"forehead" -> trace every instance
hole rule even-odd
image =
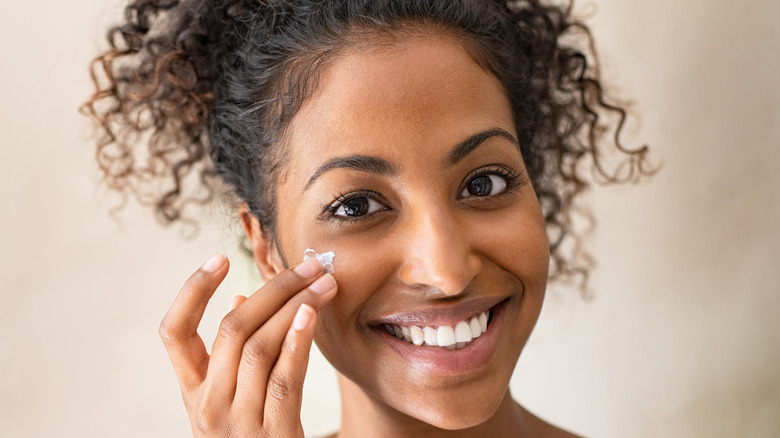
[[[444,152],[463,139],[486,128],[501,127],[514,134],[510,107],[500,81],[475,62],[457,38],[444,34],[415,36],[376,46],[347,49],[323,71],[317,88],[302,106],[287,130],[289,161],[293,169],[310,170],[330,158],[356,154],[377,156],[400,164],[440,158]]]

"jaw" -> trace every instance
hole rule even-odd
[[[344,438],[370,436],[378,438],[403,437],[423,437],[430,438],[452,436],[453,431],[461,432],[456,436],[463,437],[512,436],[531,436],[525,434],[528,422],[523,410],[512,398],[508,389],[502,393],[489,409],[484,409],[485,404],[479,405],[456,403],[448,411],[435,407],[436,403],[417,403],[418,409],[412,416],[385,403],[381,399],[370,393],[339,372],[338,379],[342,395],[342,413],[350,412],[350,415],[342,415],[339,436]]]

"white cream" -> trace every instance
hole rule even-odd
[[[335,257],[335,252],[331,251],[322,253],[318,253],[312,249],[306,249],[303,256],[303,261],[309,260],[313,258],[319,261],[323,268],[326,273],[334,273],[335,271],[333,264],[333,261]]]
[[[385,331],[396,338],[415,345],[437,346],[449,349],[459,349],[464,347],[487,330],[489,311],[487,311],[452,325],[434,327],[430,326],[400,326],[392,324],[384,324]]]

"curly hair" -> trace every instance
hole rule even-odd
[[[653,172],[647,167],[647,146],[629,150],[619,139],[627,114],[622,106],[608,102],[600,78],[592,37],[587,26],[572,16],[572,4],[558,6],[535,0],[388,0],[377,2],[362,0],[131,0],[124,13],[124,23],[108,30],[109,49],[93,61],[91,72],[96,91],[82,108],[101,126],[96,157],[104,181],[110,188],[153,207],[164,224],[188,219],[189,205],[210,203],[221,189],[228,188],[234,202],[246,202],[265,232],[273,236],[275,221],[274,183],[284,164],[283,132],[315,85],[320,73],[335,55],[369,36],[403,35],[402,30],[443,30],[457,36],[477,62],[498,77],[510,100],[521,150],[532,182],[542,206],[550,243],[551,279],[580,276],[585,283],[591,264],[579,249],[581,236],[575,226],[575,216],[590,217],[574,202],[594,183],[608,184],[634,181]]]

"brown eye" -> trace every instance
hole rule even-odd
[[[339,205],[334,214],[337,216],[348,217],[358,217],[381,210],[383,207],[380,203],[373,199],[363,196],[348,199]]]
[[[498,175],[480,175],[470,180],[461,193],[462,197],[476,196],[481,197],[486,196],[495,195],[503,191],[507,186],[506,180]]]
[[[368,210],[368,200],[365,198],[356,198],[349,200],[342,205],[342,210],[344,215],[352,217],[365,215]]]

